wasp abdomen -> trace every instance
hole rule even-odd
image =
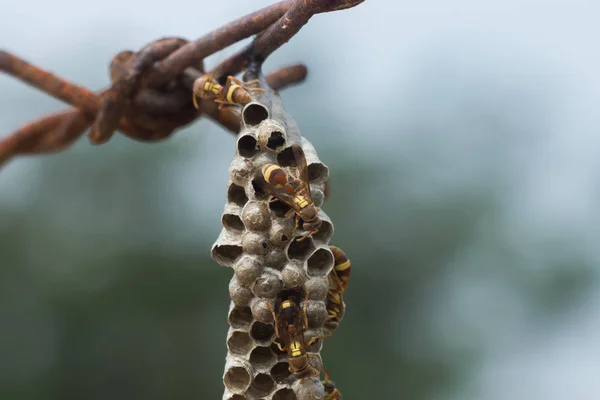
[[[346,290],[347,287],[351,269],[351,263],[346,255],[340,248],[333,246],[329,246],[329,247],[333,254],[334,258],[334,270],[340,282],[339,282],[342,287],[342,292]]]
[[[250,95],[245,89],[240,86],[236,84],[232,84],[229,88],[226,96],[226,100],[230,103],[243,105],[248,103],[252,101],[252,97]]]
[[[286,173],[282,168],[277,165],[271,164],[265,164],[262,169],[262,173],[265,181],[273,185],[278,188],[284,187],[288,181],[288,177]]]

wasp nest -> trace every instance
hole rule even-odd
[[[300,143],[307,160],[311,192],[316,206],[320,207],[324,199],[324,185],[328,178],[328,169],[319,159],[313,146],[301,136],[295,121],[285,112],[280,97],[271,91],[261,78],[265,92],[258,93],[242,110],[242,127],[238,136],[236,153],[230,165],[226,204],[222,219],[223,228],[211,251],[212,258],[221,265],[233,268],[234,273],[229,286],[231,302],[228,318],[227,353],[223,379],[225,386],[224,400],[264,399],[283,400],[314,400],[324,398],[324,389],[318,377],[299,380],[290,372],[287,353],[280,350],[273,342],[275,338],[274,318],[266,303],[272,303],[283,289],[300,287],[309,294],[306,306],[308,323],[305,339],[307,343],[313,338],[321,335],[321,329],[327,317],[325,300],[329,286],[327,276],[334,265],[334,257],[328,246],[333,230],[332,222],[321,209],[319,216],[323,222],[318,232],[302,241],[296,241],[305,231],[295,229],[295,215],[284,216],[289,209],[284,209],[281,203],[267,201],[271,197],[260,184],[262,167],[269,163],[287,167],[295,162],[289,146]],[[318,370],[322,367],[320,354],[321,338],[307,348],[310,365]]]

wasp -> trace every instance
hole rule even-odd
[[[328,371],[323,367],[323,371],[325,375],[325,378],[322,382],[325,390],[324,400],[343,400],[342,394],[339,390],[335,385],[335,384],[330,378]]]
[[[334,258],[334,266],[328,277],[330,287],[326,299],[327,319],[324,324],[324,329],[326,332],[326,336],[330,336],[333,330],[337,328],[345,313],[345,304],[343,300],[343,294],[347,288],[351,270],[351,265],[350,261],[344,252],[340,248],[333,246],[328,247],[332,251]]]
[[[320,209],[316,207],[311,195],[306,157],[300,145],[294,143],[291,147],[296,163],[296,175],[286,173],[282,167],[274,164],[267,164],[263,166],[262,171],[263,177],[267,184],[266,188],[275,198],[275,200],[279,200],[291,208],[284,216],[288,217],[296,212],[296,229],[300,224],[300,220],[302,220],[302,227],[306,233],[300,238],[296,240],[299,242],[316,233],[321,226],[322,222],[318,215]]]
[[[219,104],[219,111],[225,106],[242,106],[252,101],[252,97],[248,91],[265,91],[261,88],[252,88],[247,85],[259,83],[258,79],[250,81],[244,83],[232,76],[228,76],[224,86],[220,85],[216,80],[214,80],[211,74],[207,74],[197,79],[196,79],[193,85],[193,101],[195,108],[199,108],[197,97],[204,99],[213,98],[214,102]]]
[[[266,303],[274,318],[276,334],[277,338],[283,342],[283,345],[276,341],[278,348],[282,351],[287,351],[289,359],[289,369],[298,379],[302,379],[319,375],[319,371],[312,367],[309,363],[308,359],[310,356],[306,350],[307,345],[304,338],[304,333],[308,328],[308,322],[306,311],[308,296],[308,290],[306,294],[304,306],[301,312],[297,298],[298,290],[291,289],[284,292],[276,301],[274,309],[268,301]],[[310,345],[318,338],[312,338],[308,345]]]
[[[351,262],[343,251],[339,248],[335,246],[329,246],[330,251],[333,253],[334,259],[334,266],[330,275],[329,279],[334,281],[333,283],[336,285],[337,289],[340,294],[343,294],[347,288],[350,276],[351,270]]]

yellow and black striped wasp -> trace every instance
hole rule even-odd
[[[335,246],[328,246],[332,252],[334,257],[334,266],[328,277],[330,287],[326,299],[326,307],[328,315],[324,324],[325,336],[330,336],[333,330],[337,328],[345,313],[345,304],[343,300],[343,295],[348,286],[351,270],[351,265],[350,261],[344,252],[339,248]]]
[[[199,109],[197,98],[206,99],[214,99],[214,102],[219,104],[219,110],[226,106],[243,106],[253,100],[250,91],[264,91],[264,89],[248,87],[248,85],[259,83],[257,79],[245,83],[232,76],[228,76],[224,85],[219,84],[209,73],[195,80],[193,87],[193,101],[195,108]]]
[[[302,228],[306,233],[296,241],[302,241],[312,234],[317,233],[322,223],[318,215],[320,209],[316,207],[311,195],[308,173],[308,168],[306,158],[301,146],[294,143],[291,147],[296,164],[296,174],[287,173],[282,167],[274,164],[265,164],[262,169],[262,174],[266,184],[266,188],[269,193],[286,205],[291,208],[286,217],[296,213],[296,227],[300,226],[300,220],[302,220]]]
[[[274,308],[268,301],[266,303],[272,314],[274,319],[276,338],[282,342],[276,340],[276,344],[281,351],[287,351],[289,359],[289,369],[298,379],[302,379],[319,375],[319,371],[312,367],[307,359],[311,356],[306,351],[307,344],[305,343],[304,334],[308,328],[308,321],[306,311],[308,296],[307,290],[304,305],[301,311],[299,304],[299,298],[300,288],[284,290],[276,299]],[[311,340],[310,345],[316,338]]]

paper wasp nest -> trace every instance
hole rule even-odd
[[[262,179],[261,168],[268,163],[277,164],[283,167],[291,165],[294,158],[288,146],[296,143],[301,145],[307,158],[311,192],[316,206],[320,207],[324,199],[324,185],[328,177],[328,169],[319,159],[313,146],[301,136],[294,120],[285,112],[280,98],[261,80],[266,91],[254,95],[254,100],[242,109],[242,127],[237,140],[237,150],[230,166],[227,187],[227,202],[222,218],[223,228],[211,251],[212,258],[223,266],[232,267],[234,271],[229,287],[231,302],[228,317],[227,354],[224,374],[225,400],[257,400],[261,399],[286,400],[314,400],[323,398],[323,387],[318,377],[299,380],[288,370],[287,353],[280,351],[274,343],[275,333],[272,314],[266,304],[273,301],[281,290],[300,286],[309,293],[307,312],[309,328],[305,335],[306,341],[321,334],[321,328],[327,317],[325,302],[329,285],[327,277],[333,266],[334,258],[327,245],[333,233],[333,225],[324,212],[320,211],[319,216],[324,222],[317,233],[301,242],[294,241],[295,214],[284,218],[285,210],[280,210],[276,203],[268,203],[269,196],[256,181]],[[321,370],[321,338],[307,349],[312,367]],[[299,237],[305,232],[299,228],[295,237]]]

